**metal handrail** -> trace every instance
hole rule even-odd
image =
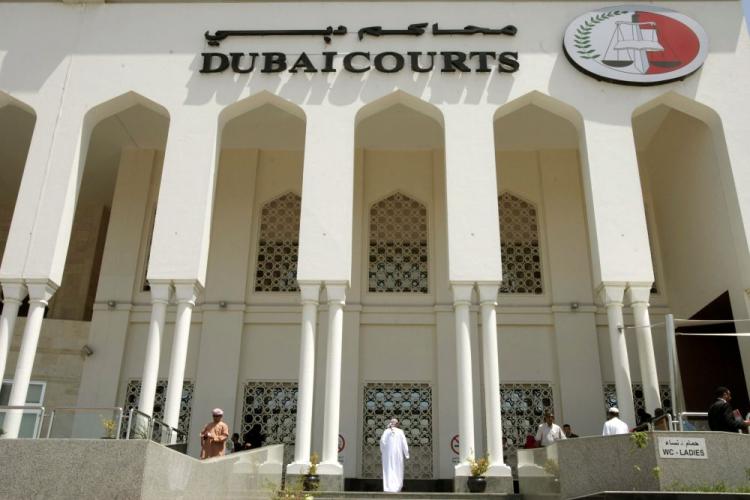
[[[673,428],[673,420],[671,414],[665,412],[665,414],[655,418],[654,417],[650,423],[649,421],[649,431],[659,431],[659,429],[656,429],[656,424],[662,420],[666,420],[667,424],[667,429],[671,431]]]
[[[183,444],[187,442],[187,433],[179,429],[172,427],[171,430],[172,430],[177,434],[176,439],[174,444]],[[182,439],[179,438],[182,437]]]
[[[7,405],[5,406],[0,406],[0,411],[5,410],[15,410],[34,411],[39,412],[40,418],[37,420],[32,438],[33,439],[38,439],[40,435],[43,421],[45,414],[45,407],[37,405]]]
[[[131,439],[131,431],[134,420],[133,418],[134,414],[141,415],[146,418],[148,423],[147,428],[146,439],[151,439],[153,422],[153,417],[135,408],[131,408],[129,412],[128,420],[128,424],[125,439]]]
[[[180,444],[186,442],[186,440],[180,442],[180,437],[185,438],[187,437],[187,433],[169,425],[165,422],[143,412],[135,408],[132,408],[129,413],[128,425],[126,435],[126,439],[130,439],[132,427],[134,421],[133,416],[137,414],[146,418],[148,422],[146,435],[148,440],[154,440],[153,435],[154,424],[157,424],[168,432],[168,440],[170,444],[172,441],[172,435],[176,433],[176,444]]]
[[[96,408],[80,407],[56,407],[51,410],[46,437],[49,438],[53,426],[54,416],[57,411],[71,411],[75,412],[84,411],[112,411],[116,412],[117,428],[114,439],[119,439],[119,435],[121,427],[123,411],[122,407],[100,407]]]
[[[684,421],[683,417],[708,417],[708,412],[680,412],[678,415],[678,427],[679,431],[684,432]]]

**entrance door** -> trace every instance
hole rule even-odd
[[[424,383],[407,383],[371,382],[364,385],[363,411],[362,472],[363,478],[382,478],[382,466],[379,442],[386,425],[391,418],[399,419],[401,428],[405,433],[409,446],[410,460],[406,461],[404,474],[406,479],[433,479],[432,391],[430,384]]]

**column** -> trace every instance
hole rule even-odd
[[[473,284],[452,284],[454,299],[454,309],[456,336],[457,373],[458,387],[458,410],[459,440],[460,444],[459,455],[460,462],[455,468],[456,475],[470,475],[468,461],[471,456],[475,454],[474,441],[474,430],[473,425],[474,417],[472,397],[473,398],[469,308],[470,308]]]
[[[50,282],[38,283],[27,283],[30,306],[24,331],[12,387],[8,402],[8,406],[21,406],[25,404],[39,337],[46,307],[57,287]],[[9,412],[5,418],[5,438],[17,438],[21,422],[22,412]]]
[[[146,348],[138,407],[140,411],[152,416],[157,383],[162,341],[166,315],[166,311],[169,301],[171,289],[169,283],[150,283],[152,303],[152,309]]]
[[[305,474],[309,465],[311,442],[314,384],[316,331],[318,300],[320,289],[320,284],[300,284],[302,311],[302,317],[300,339],[300,355],[296,431],[294,461],[287,466],[287,474]]]
[[[631,427],[635,425],[635,418],[633,397],[629,363],[625,334],[623,328],[624,323],[622,310],[625,285],[614,285],[605,284],[600,291],[603,303],[607,311],[613,371],[614,371],[618,407],[620,411],[620,418]]]
[[[197,297],[199,285],[195,282],[175,283],[175,296],[177,303],[177,311],[170,362],[168,383],[165,404],[165,423],[174,428],[178,427],[185,368],[187,355],[192,313]],[[172,441],[177,438],[173,434]]]
[[[486,412],[487,452],[490,458],[490,466],[488,470],[488,476],[511,476],[511,468],[504,464],[503,452],[499,368],[497,332],[497,319],[496,312],[499,283],[483,284],[479,283],[478,288],[480,301],[482,324],[482,337],[485,408]]]
[[[345,285],[340,283],[325,283],[328,300],[328,338],[326,368],[326,385],[324,423],[321,466],[318,470],[323,474],[343,474],[343,469],[338,460],[338,445],[340,406],[341,368],[341,358],[343,339],[343,307],[345,303]]]
[[[648,307],[651,286],[648,284],[639,286],[631,285],[627,291],[635,322],[635,334],[637,345],[641,378],[647,412],[653,415],[654,409],[662,406],[660,395],[659,386]]]
[[[20,306],[27,293],[26,287],[20,281],[16,282],[11,282],[7,281],[2,283],[3,297],[3,310],[0,319],[0,384],[4,377],[6,364],[9,351],[13,336],[15,324]]]

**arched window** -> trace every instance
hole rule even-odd
[[[293,292],[298,291],[296,276],[297,270],[301,198],[293,193],[288,193],[265,204],[262,209],[259,235],[255,284],[255,292]]]
[[[498,198],[501,238],[501,247],[503,282],[500,289],[501,293],[516,294],[543,294],[543,286],[540,251],[538,233],[538,222],[536,209],[533,205],[508,193],[504,193]]]
[[[396,193],[373,205],[370,211],[369,222],[369,271],[368,288],[370,292],[428,293],[428,245],[427,212],[426,207],[418,202],[400,193]]]

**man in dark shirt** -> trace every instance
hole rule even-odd
[[[716,400],[713,402],[708,411],[708,418],[709,428],[713,431],[736,432],[740,430],[747,430],[750,424],[750,420],[743,421],[735,415],[730,404],[731,400],[731,392],[727,387],[719,386],[715,391]]]

